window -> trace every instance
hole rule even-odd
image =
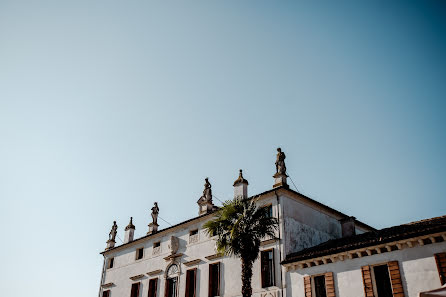
[[[274,286],[274,278],[275,274],[274,267],[274,250],[269,250],[267,251],[262,251],[261,254],[261,274],[262,288],[264,288]]]
[[[333,272],[327,272],[321,275],[305,276],[304,279],[304,297],[336,297],[334,282],[334,277]]]
[[[196,230],[191,230],[189,234],[189,243],[194,243],[198,242],[198,229],[194,229]]]
[[[444,285],[446,282],[446,253],[440,253],[434,255],[436,260],[438,272],[439,272],[440,281],[441,285]]]
[[[156,242],[153,244],[153,248],[161,247],[160,246],[160,242]]]
[[[273,217],[272,205],[267,205],[269,206],[265,206],[265,207],[268,211],[268,217]]]
[[[192,270],[187,270],[186,277],[186,286],[185,297],[195,297],[196,291],[196,277],[197,269],[190,269]]]
[[[139,297],[139,289],[140,283],[138,282],[139,283],[134,283],[132,284],[130,297]]]
[[[313,277],[314,287],[315,297],[325,297],[327,296],[326,292],[325,281],[325,277],[324,275],[321,275]]]
[[[107,291],[103,291],[102,297],[110,297],[110,290],[105,290]]]
[[[114,258],[110,258],[108,261],[108,268],[113,268],[114,264]]]
[[[136,255],[135,259],[138,260],[142,259],[143,257],[144,248],[140,248],[136,250]]]
[[[176,297],[177,289],[177,277],[174,277],[166,279],[165,293],[165,297]]]
[[[375,283],[376,293],[377,297],[391,297],[393,296],[390,278],[389,273],[388,265],[386,264],[382,265],[374,266],[373,269]]]
[[[157,287],[158,279],[156,278],[154,279],[150,279],[149,283],[148,296],[149,297],[156,297],[157,293]]]
[[[219,263],[209,264],[209,285],[208,296],[210,297],[219,296],[220,294],[220,263],[218,262]]]

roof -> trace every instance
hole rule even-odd
[[[328,206],[310,198],[289,188],[286,184],[278,187],[270,189],[258,194],[248,197],[251,199],[258,198],[265,195],[269,194],[282,189],[288,191],[297,195],[307,201],[343,218],[349,217],[347,215]],[[127,243],[122,244],[101,252],[103,254],[119,249],[123,247],[149,238],[149,237],[156,236],[167,231],[175,228],[182,225],[202,218],[207,216],[211,216],[216,210],[212,211],[212,212],[195,217],[158,231],[158,232],[144,236]],[[371,230],[375,230],[374,228],[362,222],[355,220],[356,224],[364,228]]]
[[[429,219],[422,220],[369,232],[342,238],[330,240],[318,245],[287,255],[282,264],[286,264],[315,258],[334,254],[356,249],[393,242],[397,241],[446,231],[446,216],[436,217]]]

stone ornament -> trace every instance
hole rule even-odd
[[[155,202],[154,205],[155,206],[151,208],[152,212],[151,214],[153,223],[154,224],[158,225],[157,222],[157,220],[159,212],[159,208],[157,202]]]
[[[116,221],[114,221],[113,224],[112,228],[109,234],[109,241],[113,241],[114,243],[117,233],[118,225],[117,227]]]
[[[277,153],[275,165],[276,165],[276,174],[279,174],[286,175],[286,170],[285,159],[286,157],[284,151],[283,153],[280,147],[276,149],[278,153]]]
[[[179,248],[179,241],[178,237],[172,236],[171,237],[169,241],[168,246],[168,247],[172,255],[176,254]]]

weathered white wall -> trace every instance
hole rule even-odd
[[[286,292],[286,297],[304,297],[304,286],[303,277],[309,275],[316,275],[328,272],[333,272],[336,292],[336,296],[341,297],[357,297],[364,296],[363,279],[362,281],[361,267],[367,265],[374,265],[384,263],[391,261],[398,261],[400,269],[401,276],[406,297],[418,297],[418,292],[434,289],[440,287],[440,280],[434,256],[435,253],[446,252],[446,242],[442,242],[410,248],[354,259],[350,259],[343,261],[296,270],[292,270],[286,273],[286,281],[287,285]]]
[[[336,218],[325,213],[318,209],[305,204],[292,198],[281,196],[281,202],[283,210],[284,230],[284,248],[285,254],[296,252],[305,248],[313,246],[334,238],[338,238],[342,236],[341,226],[339,222]]]

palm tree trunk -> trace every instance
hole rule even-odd
[[[252,282],[252,267],[253,263],[249,260],[245,260],[244,257],[241,257],[242,275],[242,296],[245,297],[251,297],[252,293],[251,280]]]

